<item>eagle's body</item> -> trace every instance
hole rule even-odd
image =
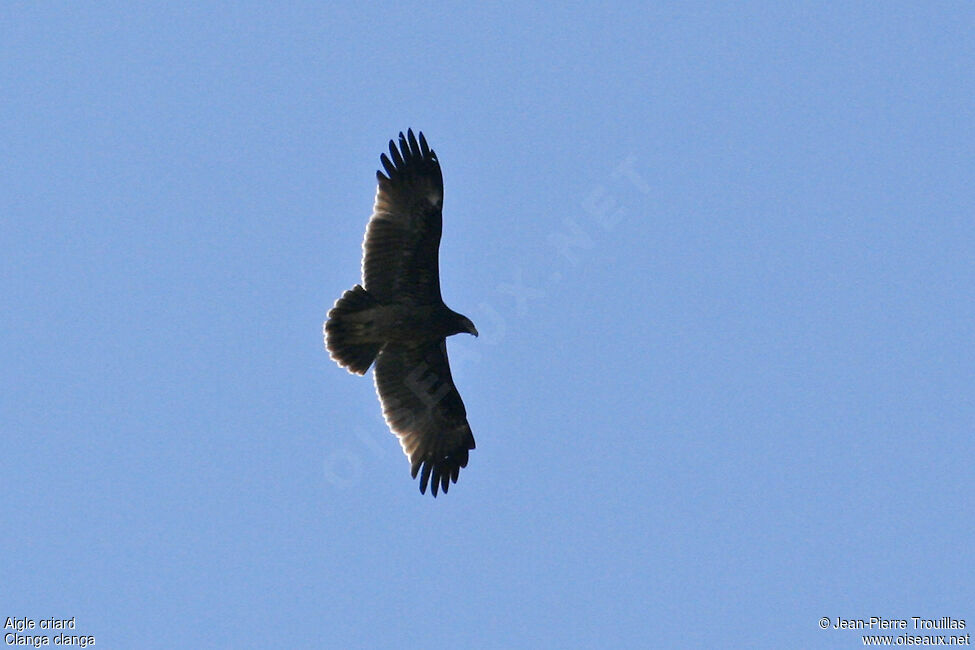
[[[409,344],[437,341],[447,336],[458,333],[452,326],[453,312],[440,305],[412,305],[400,303],[392,303],[385,305],[378,304],[358,312],[350,313],[346,323],[355,323],[362,326],[362,335],[358,338],[360,342],[380,343],[395,342]]]
[[[442,224],[443,181],[437,155],[429,148],[422,132],[418,142],[411,130],[399,136],[399,148],[390,140],[390,160],[384,153],[380,158],[387,175],[377,171],[378,187],[374,210],[363,242],[362,283],[345,292],[330,311],[324,327],[326,346],[334,360],[355,374],[364,374],[373,363],[375,384],[386,420],[409,458],[414,478],[421,469],[420,490],[424,493],[429,481],[434,497],[440,489],[447,492],[450,481],[456,482],[460,468],[467,465],[469,452],[475,445],[462,401],[452,381],[446,351],[445,337],[462,332],[478,334],[471,320],[447,308],[440,295],[438,255]]]

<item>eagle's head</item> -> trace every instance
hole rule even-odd
[[[454,325],[456,333],[468,333],[478,337],[478,332],[475,326],[471,320],[465,316],[454,312]]]

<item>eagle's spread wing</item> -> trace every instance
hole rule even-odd
[[[429,147],[421,132],[418,141],[410,129],[406,137],[400,132],[398,150],[392,139],[389,144],[390,158],[383,154],[381,160],[387,175],[377,171],[378,187],[373,214],[368,224],[363,244],[362,276],[365,289],[381,302],[410,302],[414,304],[428,304],[441,301],[439,278],[438,251],[442,229],[443,178],[437,156]]]
[[[374,379],[386,421],[391,429],[399,438],[404,451],[410,459],[413,478],[420,472],[420,490],[424,493],[429,480],[435,497],[440,487],[445,494],[451,481],[456,483],[460,468],[467,466],[470,450],[475,448],[474,438],[466,417],[466,409],[452,380],[447,355],[445,340],[417,345],[387,343],[375,362]]]

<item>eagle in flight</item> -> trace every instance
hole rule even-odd
[[[445,337],[460,333],[479,334],[470,319],[449,309],[443,302],[440,289],[438,253],[442,229],[443,179],[438,159],[421,132],[418,140],[410,129],[405,136],[400,132],[398,145],[389,141],[389,158],[383,153],[380,159],[385,172],[377,171],[378,187],[374,207],[363,241],[362,283],[345,292],[328,313],[324,328],[325,345],[332,359],[352,373],[363,375],[374,363],[374,381],[385,419],[409,459],[413,478],[420,474],[419,489],[424,494],[429,482],[434,498],[440,488],[446,494],[451,481],[456,483],[461,468],[466,466],[475,443],[462,400],[451,377]]]

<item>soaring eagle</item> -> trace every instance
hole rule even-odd
[[[447,308],[442,299],[439,280],[438,252],[442,229],[443,179],[438,159],[421,132],[418,141],[411,130],[399,134],[399,147],[390,139],[388,157],[383,153],[380,158],[385,174],[377,170],[378,190],[363,242],[362,283],[345,292],[328,313],[324,328],[325,344],[333,360],[353,373],[363,375],[374,362],[375,385],[387,424],[397,436],[411,464],[412,477],[420,473],[419,489],[424,494],[429,481],[435,498],[439,487],[446,494],[450,481],[456,483],[461,468],[466,466],[475,442],[462,401],[450,374],[445,337],[460,333],[479,334],[470,319]]]

